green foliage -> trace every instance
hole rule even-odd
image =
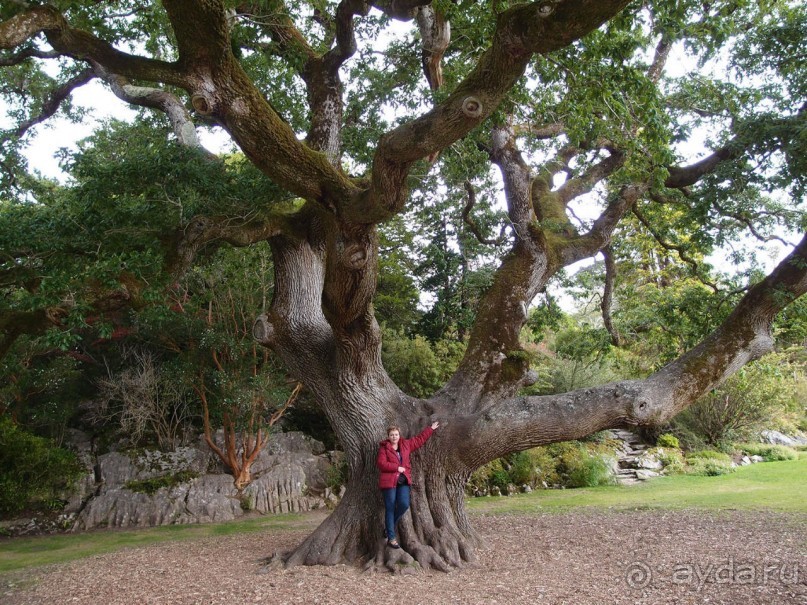
[[[615,381],[622,377],[609,359],[594,360],[588,362],[558,357],[542,357],[536,365],[541,380],[534,385],[523,389],[523,394],[534,394],[539,395],[563,393],[572,390],[600,385]]]
[[[13,515],[29,507],[43,507],[59,499],[65,491],[71,487],[85,471],[73,452],[55,446],[51,440],[33,435],[21,429],[6,417],[0,417],[0,515]]]
[[[614,481],[609,468],[603,459],[599,457],[589,455],[576,462],[573,466],[568,467],[569,483],[571,487],[591,487],[610,484]]]
[[[804,375],[798,365],[791,362],[787,353],[773,353],[739,370],[719,388],[704,397],[676,418],[676,422],[701,436],[707,443],[715,446],[749,438],[780,414],[790,410],[797,410],[801,407],[798,399],[799,389],[804,382]]]
[[[438,389],[441,384],[441,378],[437,362],[437,358],[429,342],[422,336],[418,335],[413,338],[408,338],[400,334],[396,336],[390,333],[383,341],[382,357],[386,370],[400,388],[408,394],[418,397],[425,397]]]
[[[734,445],[737,449],[750,456],[761,456],[766,462],[792,460],[796,460],[798,457],[797,453],[791,448],[780,445],[773,445],[754,443],[741,443]]]
[[[520,487],[525,485],[531,488],[550,487],[557,486],[575,488],[609,484],[614,481],[607,458],[614,456],[608,443],[582,442],[572,441],[559,443],[515,453],[493,461],[477,469],[472,475],[465,491],[471,495],[479,493],[486,494],[495,486],[505,495],[510,484]]]
[[[718,476],[734,472],[735,468],[731,466],[731,463],[716,459],[709,459],[696,458],[687,461],[687,465],[684,472],[691,475]]]
[[[694,475],[715,476],[733,472],[736,468],[732,466],[732,461],[730,456],[724,453],[713,450],[702,450],[686,454],[686,463],[685,473]]]
[[[476,493],[487,493],[492,484],[492,479],[494,475],[498,475],[502,472],[504,472],[501,460],[497,459],[487,463],[477,469],[472,473],[466,486],[466,492],[472,495]]]
[[[557,461],[557,472],[564,485],[570,487],[592,487],[598,485],[606,485],[614,481],[609,468],[602,456],[591,452],[580,444],[576,442],[565,442],[567,443],[548,446],[549,452],[555,454]]]
[[[686,456],[686,461],[701,460],[713,460],[725,463],[730,463],[731,459],[730,456],[722,452],[706,449],[708,450],[701,450],[688,453]]]
[[[126,483],[125,487],[133,492],[144,493],[148,495],[153,495],[162,488],[171,488],[181,484],[189,482],[198,477],[200,475],[193,471],[178,471],[178,472],[142,480],[133,480]]]
[[[664,433],[657,438],[656,443],[658,447],[665,448],[674,448],[676,449],[680,447],[679,439],[676,436],[669,433]]]
[[[396,332],[386,329],[384,333],[382,353],[382,359],[386,370],[400,388],[408,394],[418,397],[426,397],[441,387],[457,366],[464,352],[464,345],[455,341],[439,341],[433,344],[420,334],[410,338],[400,332]]]
[[[686,461],[683,454],[680,450],[668,447],[660,447],[652,450],[657,458],[663,466],[664,475],[675,475],[685,473],[687,469]]]

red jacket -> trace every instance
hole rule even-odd
[[[403,461],[399,461],[398,454],[388,439],[381,442],[377,459],[377,465],[380,471],[379,482],[379,488],[384,489],[395,487],[399,476],[398,467],[403,466],[410,485],[412,484],[410,454],[422,446],[430,438],[434,431],[431,426],[427,426],[419,435],[410,439],[401,438],[398,443],[398,450]]]

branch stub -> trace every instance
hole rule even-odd
[[[271,322],[269,322],[267,315],[263,314],[256,318],[255,322],[252,329],[253,338],[261,344],[268,347],[274,339],[274,328]]]
[[[474,119],[481,117],[483,110],[482,102],[477,98],[473,96],[469,96],[463,100],[462,107],[463,114],[467,117]]]
[[[195,111],[201,115],[207,116],[213,114],[213,104],[207,96],[203,94],[194,94],[191,98],[191,103]]]

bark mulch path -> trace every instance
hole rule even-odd
[[[301,532],[272,532],[201,539],[134,548],[19,574],[2,577],[0,603],[11,605],[34,604],[254,604],[323,604],[396,602],[411,604],[444,603],[609,605],[613,604],[807,605],[807,516],[760,512],[638,511],[634,512],[578,511],[552,514],[475,516],[474,524],[487,541],[476,565],[449,573],[417,571],[409,576],[362,572],[349,566],[298,568],[282,571],[262,571],[258,559],[274,551],[292,548],[306,535]]]

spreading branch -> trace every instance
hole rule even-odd
[[[48,98],[43,104],[40,113],[19,124],[13,132],[16,137],[21,137],[32,127],[43,122],[51,117],[58,111],[62,104],[71,94],[76,89],[90,82],[96,76],[91,69],[85,69],[66,82],[54,89]]]
[[[183,103],[174,95],[162,89],[132,85],[126,78],[109,72],[102,65],[92,62],[96,73],[109,84],[114,94],[123,101],[135,105],[152,108],[161,111],[167,115],[171,123],[173,131],[179,143],[192,148],[202,148],[196,133],[195,125]]]
[[[17,52],[4,57],[0,57],[0,66],[12,66],[20,64],[32,58],[49,59],[57,58],[61,55],[56,51],[51,50],[47,51],[42,50],[32,47],[22,49]]]
[[[351,216],[358,221],[379,221],[401,210],[406,198],[405,180],[414,162],[441,151],[472,130],[494,112],[507,93],[523,74],[533,54],[549,52],[567,45],[600,25],[622,9],[626,3],[622,0],[597,1],[589,0],[570,0],[559,4],[535,3],[517,5],[499,15],[491,46],[481,57],[472,71],[445,100],[420,117],[402,125],[382,137],[374,159],[371,190],[352,208]]]
[[[33,7],[19,13],[0,24],[0,48],[5,49],[15,48],[38,35],[43,33],[55,52],[60,55],[82,60],[91,59],[102,65],[111,71],[126,77],[154,82],[162,82],[182,86],[186,84],[184,73],[175,64],[133,55],[117,50],[109,43],[87,32],[71,27],[62,14],[53,7],[45,5]]]
[[[752,287],[721,326],[692,350],[644,380],[624,381],[558,395],[509,398],[459,423],[465,432],[463,458],[470,468],[510,453],[557,441],[579,438],[603,429],[630,426],[660,426],[747,363],[762,356],[773,348],[772,324],[777,314],[807,291],[807,234],[796,248],[762,281]]]

